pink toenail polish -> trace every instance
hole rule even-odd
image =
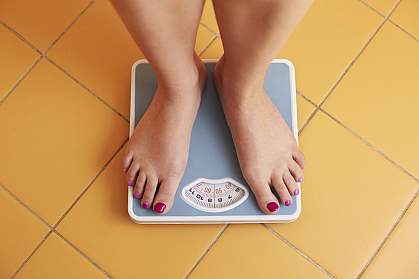
[[[133,186],[134,184],[134,182],[130,180],[129,182],[128,180],[128,186]]]
[[[286,200],[285,202],[285,206],[290,206],[291,205],[291,201],[290,200]]]
[[[134,197],[138,199],[139,197],[140,199],[140,193],[136,191],[135,191],[133,195]]]
[[[145,209],[148,209],[149,207],[148,203],[143,203],[142,207]]]
[[[280,205],[276,202],[270,202],[267,204],[267,208],[270,212],[274,212],[278,210],[279,206]]]
[[[302,178],[304,177],[300,177],[297,181],[297,182],[302,183],[304,179]]]
[[[298,195],[299,193],[299,189],[295,189],[293,193],[294,195]]]
[[[165,210],[166,206],[164,203],[159,202],[155,204],[154,207],[154,211],[158,213],[162,213]]]

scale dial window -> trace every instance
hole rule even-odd
[[[201,178],[184,187],[181,194],[184,201],[191,206],[199,210],[207,212],[222,212],[230,210],[238,206],[246,200],[248,196],[248,190],[241,184],[230,178],[226,178],[218,180],[213,180]]]

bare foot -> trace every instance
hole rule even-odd
[[[251,88],[238,84],[225,73],[222,59],[216,65],[214,76],[227,121],[231,130],[243,175],[255,195],[260,209],[267,214],[272,214],[277,212],[280,206],[278,200],[272,192],[271,187],[275,189],[278,194],[283,205],[290,206],[292,202],[291,196],[299,194],[299,183],[303,181],[304,156],[298,148],[294,137],[286,123],[278,111],[264,91],[262,82],[254,83]]]
[[[187,161],[192,127],[200,102],[202,89],[206,80],[207,72],[199,57],[195,57],[196,69],[191,73],[185,73],[184,81],[177,81],[176,86],[159,84],[157,91],[149,107],[137,125],[127,147],[123,163],[123,167],[127,175],[127,182],[129,186],[134,186],[133,193],[134,197],[139,199],[143,208],[153,207],[154,211],[158,213],[167,213],[172,206],[174,195],[184,172]]]

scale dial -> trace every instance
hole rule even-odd
[[[227,178],[216,180],[201,178],[194,181],[183,188],[181,194],[183,200],[191,206],[199,210],[207,212],[223,212],[235,208],[246,200],[249,194],[247,188],[231,178]]]

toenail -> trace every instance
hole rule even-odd
[[[134,185],[133,181],[129,180],[131,181],[128,181],[128,186],[133,186]]]
[[[294,195],[298,195],[299,193],[299,189],[295,189],[293,193]]]
[[[140,198],[140,193],[136,191],[135,191],[133,195],[135,198]]]
[[[158,213],[162,213],[165,210],[166,206],[164,203],[159,202],[157,203],[156,203],[154,207],[154,211]]]
[[[148,203],[144,202],[142,206],[144,209],[148,209],[149,207]]]
[[[270,202],[267,204],[267,208],[270,212],[274,212],[278,210],[279,206],[280,205],[276,202]]]
[[[301,178],[297,178],[299,179],[296,181],[300,183],[303,182],[304,178],[303,180],[303,177],[299,177]]]
[[[290,200],[286,200],[285,203],[286,206],[290,206],[291,202]]]

